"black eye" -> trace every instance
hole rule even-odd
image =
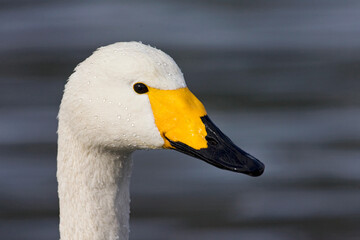
[[[143,94],[149,91],[148,90],[148,89],[146,85],[142,83],[135,83],[133,87],[136,93],[137,92],[139,94]]]

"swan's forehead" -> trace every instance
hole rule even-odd
[[[118,43],[105,47],[99,49],[94,55],[97,55],[97,59],[104,60],[99,62],[106,68],[107,73],[114,75],[110,77],[116,81],[120,79],[130,84],[137,82],[142,82],[153,88],[168,90],[176,89],[186,87],[182,72],[181,71],[175,62],[171,57],[160,50],[137,42],[133,42],[129,43]]]

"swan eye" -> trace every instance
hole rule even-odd
[[[137,92],[139,94],[143,94],[148,92],[149,91],[146,85],[142,83],[135,83],[133,87],[135,92]]]

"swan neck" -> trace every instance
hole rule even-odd
[[[60,206],[60,239],[63,240],[75,239],[80,240],[116,240],[127,240],[129,235],[129,218],[130,206],[129,188],[131,171],[132,165],[131,152],[118,152],[116,153],[102,149],[90,148],[85,147],[69,136],[65,136],[64,131],[59,131],[58,148],[58,167],[57,171],[59,202]]]

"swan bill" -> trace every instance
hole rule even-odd
[[[149,88],[148,94],[154,116],[155,122],[164,141],[163,148],[173,149],[202,160],[219,168],[245,174],[252,176],[260,176],[264,171],[264,164],[257,159],[238,147],[210,120],[202,103],[192,94],[188,88],[182,88],[175,90],[162,90],[154,88]]]
[[[195,157],[215,166],[219,168],[236,172],[246,174],[250,176],[259,176],[263,173],[265,168],[264,164],[257,159],[241,149],[234,144],[226,135],[222,133],[210,119],[207,115],[201,118],[206,128],[208,134],[205,138],[208,143],[208,147],[197,150],[181,142],[176,141],[168,140],[171,144],[173,149],[191,156]]]

